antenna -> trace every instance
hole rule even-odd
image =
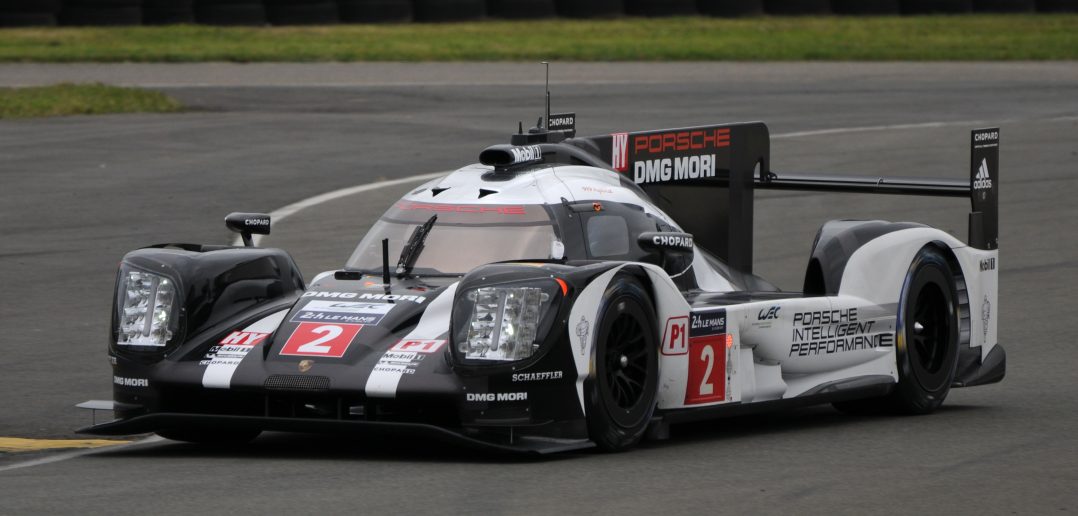
[[[549,62],[545,61],[540,63],[545,65],[546,73],[545,72],[546,78],[545,84],[546,96],[546,107],[545,118],[546,122],[544,125],[545,128],[549,129],[550,114],[551,110],[550,107],[551,103],[550,100],[549,77]]]

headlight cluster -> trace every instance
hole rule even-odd
[[[152,346],[165,346],[173,335],[172,326],[173,308],[176,297],[176,286],[173,280],[161,275],[135,270],[123,270],[119,288],[118,313],[119,319],[117,341],[117,345]]]
[[[553,295],[538,287],[505,287],[495,286],[476,288],[465,293],[464,297],[471,305],[470,315],[457,333],[457,351],[464,360],[491,361],[510,361],[521,360],[531,357],[540,346],[536,341],[544,310]]]

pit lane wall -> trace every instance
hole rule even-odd
[[[1078,0],[6,0],[0,3],[0,27],[45,26],[99,26],[189,24],[262,26],[267,25],[324,25],[329,24],[469,21],[487,19],[597,18],[628,16],[660,17],[701,15],[721,17],[813,15],[899,15],[1022,12],[1078,12]]]

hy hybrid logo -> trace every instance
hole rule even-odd
[[[982,158],[982,162],[975,177],[973,184],[973,190],[986,190],[992,188],[992,181],[989,173],[987,160]]]

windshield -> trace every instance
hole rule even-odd
[[[395,269],[403,248],[415,229],[435,215],[439,216],[424,242],[424,247],[415,262],[413,272],[417,274],[463,274],[480,265],[499,261],[550,258],[552,244],[557,238],[552,221],[544,207],[539,205],[468,205],[421,203],[401,201],[388,210],[374,225],[360,243],[348,261],[347,268],[379,274],[382,267],[382,239],[389,239],[390,270]]]

